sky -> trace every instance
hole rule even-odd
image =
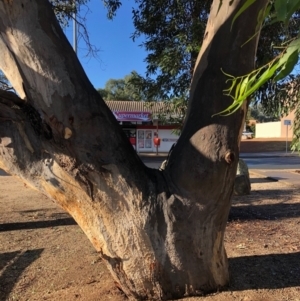
[[[146,70],[146,65],[144,61],[146,54],[143,48],[139,46],[142,42],[142,38],[134,42],[130,37],[134,31],[131,11],[135,1],[126,0],[122,1],[122,5],[119,9],[116,16],[113,20],[108,20],[106,15],[107,11],[101,0],[89,0],[88,5],[90,11],[87,16],[86,26],[88,31],[91,43],[96,46],[99,50],[97,58],[90,57],[86,57],[87,53],[86,45],[82,39],[78,41],[78,56],[85,71],[90,80],[96,89],[100,88],[104,88],[106,81],[112,78],[119,79],[124,77],[134,70],[140,74],[144,75]],[[64,30],[71,44],[73,43],[72,31],[73,33],[72,24]]]

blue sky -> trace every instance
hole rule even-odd
[[[87,4],[91,12],[87,16],[87,29],[89,33],[91,43],[99,49],[98,58],[86,57],[87,51],[84,41],[81,39],[78,46],[78,56],[84,69],[95,88],[103,88],[107,80],[113,78],[117,79],[122,78],[134,70],[143,75],[145,74],[146,68],[144,61],[146,53],[141,46],[142,38],[134,42],[130,37],[134,30],[131,11],[135,1],[125,0],[117,13],[117,16],[112,20],[108,20],[106,15],[107,11],[101,0],[92,0]],[[64,30],[70,42],[72,43],[72,25]]]

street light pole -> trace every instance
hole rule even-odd
[[[287,155],[288,143],[288,126],[291,126],[291,120],[284,120],[284,124],[286,127],[286,153]]]

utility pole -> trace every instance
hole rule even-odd
[[[76,54],[77,54],[77,30],[76,13],[76,0],[74,0],[74,6],[75,12],[73,14],[73,48]]]

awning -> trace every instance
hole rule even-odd
[[[152,116],[151,112],[137,111],[130,112],[122,111],[113,111],[114,116],[115,116],[118,121],[131,121],[135,122],[140,121],[145,122],[150,121],[152,120]]]

